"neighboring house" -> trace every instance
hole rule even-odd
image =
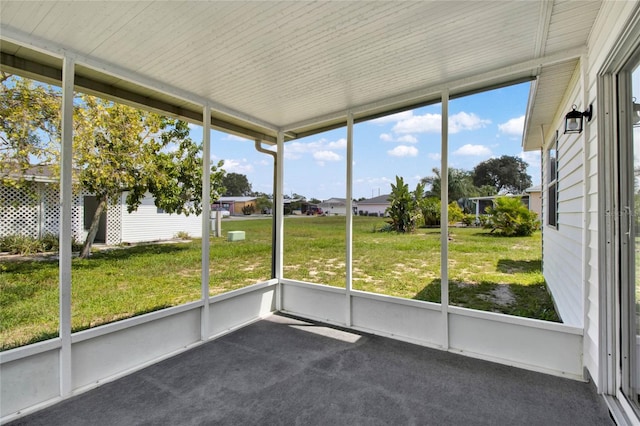
[[[517,195],[513,195],[509,194],[505,195],[500,195],[477,197],[473,197],[469,198],[473,206],[477,221],[480,215],[486,214],[486,209],[493,206],[496,198],[504,196],[511,197],[517,196],[521,198],[522,203],[538,215],[540,219],[540,189],[535,190],[535,186],[525,190],[525,194]],[[534,192],[528,192],[530,189]]]
[[[256,205],[257,197],[233,196],[225,196],[218,198],[220,199],[212,204],[212,209],[222,208],[223,209],[229,211],[231,215],[243,215],[243,208],[251,205],[254,207],[254,211],[258,213]]]
[[[525,191],[528,195],[528,206],[531,211],[537,214],[539,220],[542,218],[542,185],[536,185],[526,189]]]
[[[178,232],[185,232],[194,237],[199,237],[203,234],[200,216],[165,213],[155,206],[153,198],[147,193],[136,211],[127,213],[126,193],[120,195],[118,203],[109,206],[101,219],[94,242],[110,244],[130,243],[173,239]],[[26,178],[34,182],[34,193],[0,185],[0,236],[20,234],[39,238],[46,234],[59,234],[60,198],[57,182],[48,174],[31,175]],[[97,205],[95,196],[85,193],[78,193],[73,195],[72,206],[72,235],[74,239],[81,242],[85,239]]]
[[[363,215],[365,216],[370,215],[385,216],[386,210],[390,205],[390,201],[389,200],[390,194],[379,195],[379,196],[357,202],[358,215]]]
[[[321,208],[326,215],[346,215],[346,198],[331,198],[326,200],[325,200],[318,204],[318,207]]]

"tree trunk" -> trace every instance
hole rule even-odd
[[[99,199],[99,202],[93,217],[92,222],[79,257],[83,259],[87,259],[91,252],[91,248],[99,228],[100,218],[106,207],[108,197],[104,196]]]

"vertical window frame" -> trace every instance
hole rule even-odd
[[[554,140],[551,147],[547,151],[547,160],[548,165],[547,170],[547,209],[546,207],[547,226],[557,230],[559,227],[559,216],[558,212],[559,208],[558,185],[559,177],[559,165],[558,160],[559,156],[559,152],[558,148],[559,144],[559,134],[556,129]]]

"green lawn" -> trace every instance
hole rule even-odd
[[[75,331],[199,299],[200,295],[201,256],[200,240],[191,242],[134,246],[95,253],[90,260],[74,259],[72,265],[72,326]],[[556,321],[557,317],[540,271],[541,262],[540,233],[528,238],[498,238],[478,228],[451,228],[449,239],[449,290],[451,303],[460,306]],[[421,229],[410,235],[374,232],[386,223],[381,218],[355,217],[353,233],[353,285],[355,289],[420,300],[440,302],[440,229]],[[58,267],[56,261],[28,260],[4,260],[0,260],[0,348],[5,349],[56,336],[58,324]],[[341,287],[345,286],[345,217],[305,217],[285,219],[285,277]],[[224,239],[211,239],[210,271],[211,277],[210,295],[218,294],[268,279],[271,273],[271,219],[240,221],[223,220],[223,231],[242,230],[246,231],[246,241],[229,243]]]

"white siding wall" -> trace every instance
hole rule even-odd
[[[583,216],[582,212],[583,192],[583,141],[584,133],[577,135],[564,135],[561,128],[564,123],[559,118],[552,128],[551,135],[555,135],[555,129],[559,129],[558,156],[558,229],[546,226],[546,218],[543,233],[543,272],[563,322],[569,325],[582,327],[583,323],[582,255],[582,232]],[[581,90],[579,75],[579,65],[572,81],[577,83],[569,93],[568,99],[559,111],[562,115],[570,110],[572,104],[576,104],[579,110],[583,110],[580,100]],[[544,190],[544,205],[548,207],[549,197],[547,184],[549,168],[545,163],[543,168]],[[553,136],[546,143],[553,146]],[[545,206],[545,218],[548,214],[548,210]]]
[[[152,197],[148,195],[143,199],[142,203],[135,212],[128,213],[125,200],[126,195],[122,195],[122,200],[121,207],[122,211],[121,218],[122,242],[138,242],[173,239],[178,232],[186,232],[192,237],[201,237],[202,233],[201,216],[197,216],[192,214],[188,216],[175,214],[159,213]]]
[[[323,213],[327,214],[328,215],[346,215],[346,207],[344,206],[335,206],[319,204],[319,207],[323,209]]]
[[[361,211],[371,213],[376,213],[379,215],[384,215],[387,207],[390,205],[388,204],[365,204],[363,205],[358,205],[358,212]]]
[[[607,283],[599,283],[598,218],[601,213],[598,209],[598,134],[604,131],[597,128],[598,113],[597,100],[598,75],[604,62],[611,53],[636,5],[634,2],[604,2],[588,44],[588,53],[585,57],[585,76],[579,67],[572,84],[567,90],[564,103],[547,133],[548,145],[554,129],[560,129],[559,150],[559,217],[557,230],[544,225],[544,273],[563,321],[568,324],[584,327],[583,352],[584,365],[599,388],[603,385],[599,374],[600,310],[599,302],[600,286]],[[573,103],[582,111],[590,104],[594,105],[594,116],[581,135],[562,135],[563,118]],[[548,198],[547,185],[547,165],[543,163],[544,206],[546,218]]]

